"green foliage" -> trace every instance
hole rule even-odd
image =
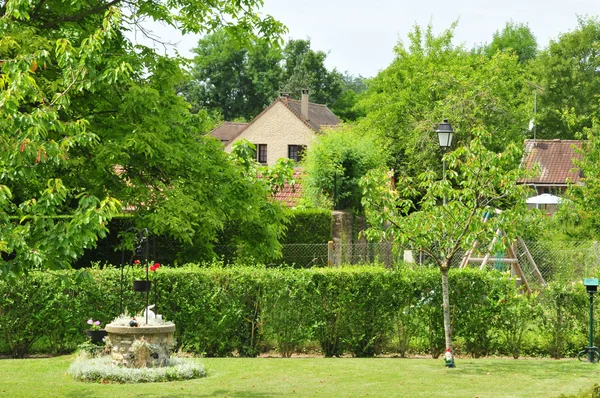
[[[372,227],[365,232],[369,238],[394,239],[401,247],[418,248],[429,255],[440,269],[442,278],[443,319],[446,349],[452,350],[452,337],[453,331],[448,274],[450,261],[460,250],[468,251],[476,242],[488,246],[494,242],[495,249],[504,248],[512,242],[527,225],[527,219],[533,217],[527,211],[525,200],[529,188],[517,182],[527,173],[516,166],[521,151],[516,145],[510,144],[503,153],[494,153],[485,147],[484,143],[490,140],[490,135],[478,129],[469,144],[445,155],[443,161],[448,163],[448,172],[440,182],[434,172],[424,172],[415,179],[401,176],[395,185],[393,178],[393,171],[387,172],[383,169],[370,171],[361,181],[364,195],[362,202],[365,207],[367,220]],[[467,328],[475,334],[465,334],[466,348],[471,354],[478,356],[487,353],[488,327],[486,323],[478,323]],[[476,303],[478,298],[485,301],[484,297],[478,296],[471,302]],[[455,316],[464,316],[459,311]]]
[[[181,349],[206,356],[255,356],[274,347],[284,357],[304,349],[311,342],[318,342],[323,355],[330,357],[350,353],[355,356],[371,356],[397,349],[401,353],[429,353],[436,358],[445,350],[439,272],[434,269],[385,269],[377,267],[345,267],[337,269],[308,269],[249,267],[224,268],[216,264],[211,267],[162,268],[151,276],[157,287],[157,298],[150,296],[158,312],[177,325],[176,338]],[[551,285],[536,297],[521,296],[514,285],[514,280],[498,272],[465,269],[450,271],[451,296],[459,298],[452,305],[454,332],[460,344],[457,349],[474,356],[496,353],[504,355],[572,355],[585,345],[587,333],[587,296],[581,285]],[[47,353],[73,350],[85,340],[86,320],[91,317],[105,324],[118,316],[120,305],[120,269],[90,270],[88,276],[72,271],[53,274],[33,272],[14,286],[0,281],[0,335],[7,352],[14,356],[28,355],[33,344]],[[145,304],[143,297],[131,290],[131,281],[142,277],[142,269],[127,267],[123,287],[123,309],[133,314],[142,312]]]
[[[574,163],[580,170],[581,180],[582,184],[570,185],[567,191],[567,197],[571,200],[563,205],[559,212],[560,220],[566,225],[576,228],[576,236],[581,236],[583,233],[585,237],[597,238],[600,234],[600,226],[598,222],[600,214],[600,162],[600,125],[596,121],[591,128],[585,128],[583,132],[588,141],[582,143],[582,149],[577,151],[581,156],[581,160],[574,159]]]
[[[482,131],[476,131],[469,145],[445,154],[445,160],[448,164],[446,179],[439,180],[434,172],[424,172],[416,178],[401,177],[394,183],[392,173],[381,169],[371,171],[362,181],[365,196],[363,200],[371,229],[367,231],[367,235],[385,238],[392,237],[401,244],[422,249],[433,257],[440,267],[445,267],[459,249],[468,250],[474,241],[491,242],[498,229],[503,230],[507,237],[498,240],[500,246],[505,245],[525,229],[533,213],[527,212],[525,201],[529,188],[517,183],[524,175],[524,170],[514,167],[521,154],[521,149],[515,145],[509,145],[503,153],[495,153],[487,149],[484,144],[490,136]],[[502,215],[495,217],[489,217],[497,209],[502,209]],[[445,199],[446,205],[441,205]]]
[[[195,109],[203,109],[220,112],[225,120],[232,120],[238,118],[249,120],[260,113],[277,96],[283,70],[281,66],[282,56],[280,48],[264,38],[255,38],[244,43],[240,43],[238,39],[224,30],[221,30],[201,38],[194,50],[195,55],[189,80],[184,84],[182,91],[186,97],[193,105]]]
[[[517,23],[510,20],[505,26],[501,32],[497,31],[493,34],[493,38],[492,42],[484,47],[484,53],[490,57],[494,56],[496,53],[504,51],[513,51],[519,57],[519,62],[523,63],[535,58],[537,54],[537,42],[527,23]]]
[[[383,270],[376,268],[366,268],[359,271],[360,277],[349,276],[342,296],[344,312],[343,319],[345,323],[344,334],[341,339],[344,347],[356,357],[370,357],[383,353],[387,344],[391,338],[397,306],[397,297],[395,293],[401,288],[402,281],[398,282],[395,277],[386,275],[395,273],[391,270]],[[354,308],[352,311],[347,311],[352,304]]]
[[[526,74],[516,55],[502,52],[490,58],[482,54],[475,54],[452,44],[456,22],[436,37],[430,24],[426,29],[415,25],[405,46],[401,41],[394,49],[396,57],[392,63],[369,82],[369,87],[360,104],[367,116],[359,121],[357,128],[362,131],[373,133],[380,138],[381,144],[390,156],[388,166],[401,175],[417,175],[426,170],[437,170],[441,176],[441,156],[437,138],[434,132],[435,126],[445,118],[449,119],[455,131],[454,147],[468,144],[477,129],[484,128],[493,133],[493,138],[486,144],[491,150],[501,151],[510,143],[521,145],[530,118],[532,98],[529,94]]]
[[[328,105],[336,104],[345,117],[351,118],[359,115],[352,109],[357,100],[351,93],[357,93],[360,86],[351,75],[347,79],[349,83],[345,85],[344,78],[336,69],[328,70],[324,63],[328,54],[310,49],[310,40],[289,40],[283,49],[268,39],[260,38],[253,38],[240,42],[239,38],[223,30],[219,30],[200,39],[196,48],[191,73],[180,90],[195,109],[205,109],[212,113],[219,112],[225,120],[243,119],[250,120],[256,116],[271,102],[275,99],[281,90],[289,92],[292,98],[299,98],[302,89],[309,88],[311,102]],[[353,87],[356,89],[348,91],[344,87]],[[341,96],[344,91],[348,92],[342,100]]]
[[[509,286],[509,289],[500,293],[498,302],[496,306],[497,310],[494,314],[494,325],[498,332],[500,339],[498,346],[504,348],[514,359],[518,359],[525,347],[526,334],[535,328],[535,324],[530,321],[539,317],[539,307],[536,301],[538,295],[527,295],[519,294],[513,286]]]
[[[254,9],[262,3],[257,0],[207,2],[166,0],[150,3],[139,0],[125,2],[37,0],[8,0],[0,8],[0,142],[3,149],[0,155],[0,249],[2,253],[0,275],[19,274],[33,268],[65,268],[107,232],[106,223],[125,206],[132,210],[136,226],[149,229],[156,235],[168,235],[191,246],[203,246],[208,250],[227,220],[252,225],[271,238],[277,235],[277,212],[268,206],[263,188],[239,177],[242,171],[232,163],[216,141],[202,136],[206,114],[190,114],[190,106],[176,91],[184,80],[183,59],[160,55],[148,47],[133,44],[125,33],[140,21],[148,18],[177,27],[183,32],[207,33],[223,25],[227,32],[242,42],[257,34],[271,38],[283,32],[283,26],[269,17],[261,18]],[[276,239],[259,249],[276,251]]]
[[[297,40],[291,39],[286,45],[283,51],[285,61],[282,85],[283,89],[291,94],[292,98],[298,98],[302,89],[308,88],[310,93],[310,101],[319,104],[332,105],[340,95],[343,89],[343,85],[342,74],[335,69],[329,71],[324,64],[327,54],[322,51],[315,51],[310,48],[311,43],[310,39],[302,40]]]
[[[312,206],[333,209],[351,209],[362,214],[362,191],[359,184],[360,179],[370,170],[383,166],[389,156],[375,143],[376,139],[372,135],[362,134],[350,126],[344,126],[317,137],[308,150],[303,163],[307,176],[302,180],[306,199]]]
[[[309,273],[293,273],[285,268],[273,270],[268,275],[268,284],[263,297],[265,301],[264,308],[264,314],[261,321],[264,322],[265,336],[267,340],[274,341],[279,352],[284,357],[289,357],[301,348],[303,344],[310,339],[313,325],[311,322],[314,318],[315,307],[311,301],[314,297],[313,281]]]
[[[351,122],[365,116],[364,110],[358,105],[362,94],[366,91],[367,87],[366,79],[362,75],[356,76],[348,75],[346,71],[342,78],[344,82],[344,87],[340,95],[330,107],[333,113],[337,115],[342,120],[346,122]]]
[[[586,330],[584,321],[587,307],[586,302],[586,295],[582,284],[578,285],[574,288],[561,282],[551,283],[544,291],[540,298],[542,305],[543,312],[541,320],[543,335],[546,340],[549,353],[554,358],[560,358],[569,355],[574,355],[586,345],[585,334]]]
[[[331,211],[324,209],[299,209],[288,211],[288,226],[282,244],[321,244],[326,243],[332,239],[332,224],[333,220]]]
[[[552,138],[573,139],[586,128],[592,127],[592,123],[600,117],[600,107],[597,94],[600,89],[600,79],[598,72],[600,61],[598,50],[600,43],[600,21],[594,17],[578,17],[578,27],[573,31],[561,34],[556,40],[552,40],[545,51],[540,52],[535,62],[531,63],[532,73],[536,82],[541,88],[538,92],[537,117],[537,138]]]

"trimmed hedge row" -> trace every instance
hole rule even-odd
[[[209,356],[253,356],[274,349],[287,356],[317,343],[324,356],[350,355],[363,357],[386,353],[428,353],[436,357],[444,350],[440,279],[439,271],[434,269],[410,269],[392,270],[376,267],[347,267],[335,269],[305,269],[245,267],[224,268],[189,266],[172,269],[163,267],[153,276],[158,284],[157,312],[177,324],[177,342],[183,350]],[[513,282],[506,274],[470,269],[450,272],[451,301],[456,352],[476,356],[492,354],[561,356],[572,355],[587,344],[587,296],[582,285],[550,285],[542,294],[529,297],[518,294]],[[22,280],[12,282],[0,281],[0,351],[19,357],[33,350],[55,353],[72,351],[84,339],[87,318],[99,319],[104,323],[118,316],[120,305],[120,270],[112,268],[93,269],[88,273],[70,271],[58,274],[32,273]],[[133,312],[142,312],[144,296],[131,290],[131,281],[142,276],[142,269],[126,269],[123,306]]]
[[[333,219],[331,210],[323,209],[306,209],[302,210],[292,210],[288,212],[288,221],[287,230],[284,237],[281,242],[283,244],[324,244],[332,239],[332,227]]]

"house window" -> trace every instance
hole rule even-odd
[[[266,164],[267,162],[267,144],[258,144],[257,147],[258,148],[257,155],[257,160],[259,163]]]
[[[288,158],[293,160],[297,162],[301,161],[303,158],[306,147],[305,145],[288,145]]]

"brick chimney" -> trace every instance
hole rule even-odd
[[[309,90],[307,89],[302,89],[301,92],[302,93],[301,100],[301,113],[302,117],[306,120],[309,120],[308,113],[308,108],[309,108],[308,104]]]

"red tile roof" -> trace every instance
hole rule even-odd
[[[536,164],[539,164],[540,170],[540,175],[534,178],[521,181],[528,184],[564,185],[568,183],[579,183],[580,175],[579,171],[573,163],[573,159],[581,159],[581,155],[577,153],[574,148],[581,148],[582,141],[574,140],[525,140],[525,150],[522,162],[522,166],[529,170],[533,169]]]
[[[286,183],[281,191],[279,191],[272,197],[276,200],[283,203],[288,207],[294,207],[298,205],[302,196],[302,191],[303,191],[301,183],[302,176],[303,174],[301,170],[294,170],[293,178],[296,182],[293,187]]]

